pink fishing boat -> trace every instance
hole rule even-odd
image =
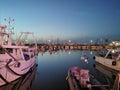
[[[110,85],[103,85],[93,76],[89,73],[89,70],[80,68],[79,66],[75,66],[71,67],[68,71],[68,76],[66,78],[67,82],[68,80],[69,90],[119,90],[120,88],[119,89],[120,79],[120,74],[117,74],[116,76],[116,80],[115,80],[113,88],[112,89]]]
[[[25,40],[22,39],[22,41],[21,41],[21,37],[24,35],[31,35],[30,41],[31,40],[32,36],[35,41],[34,34],[35,33],[27,32],[21,32],[21,34],[17,40],[13,42],[13,41],[12,37],[14,33],[13,32],[10,28],[5,25],[0,25],[0,86],[7,84],[17,79],[23,75],[30,71],[31,68],[35,65],[36,65],[37,53],[38,55],[37,49],[37,45],[36,41],[32,42],[33,43],[28,44],[28,42],[25,38]],[[27,43],[23,43],[23,41],[25,42],[26,41]],[[9,23],[10,25],[10,22]]]

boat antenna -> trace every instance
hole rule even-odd
[[[13,26],[11,29],[11,22],[15,21],[14,20],[13,18],[12,20],[10,16],[7,20],[6,17],[4,20],[8,22],[8,30],[9,34],[11,32],[13,35],[14,31],[13,32],[14,28]]]

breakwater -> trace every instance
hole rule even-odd
[[[49,50],[53,51],[60,50],[103,50],[105,49],[112,48],[106,45],[98,44],[90,44],[92,45],[88,44],[38,44],[38,47],[39,51],[44,51]]]

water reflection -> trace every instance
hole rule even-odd
[[[113,70],[111,70],[106,67],[104,67],[98,63],[95,63],[95,69],[96,69],[96,76],[100,82],[102,82],[103,84],[106,84],[110,86],[110,88],[112,88],[112,90],[120,90],[119,86],[117,87],[117,86],[113,86],[116,85],[115,83],[117,82],[115,82],[116,80],[115,80],[116,79],[116,76],[119,73]],[[116,87],[117,89],[113,89],[113,87]],[[99,75],[97,76],[97,75]],[[102,78],[101,78],[102,77]],[[110,90],[111,90],[111,89]]]
[[[36,73],[37,67],[34,67],[30,70],[32,71],[30,71],[26,74],[20,78],[6,85],[0,87],[0,90],[30,90],[31,87],[34,80],[36,76]]]
[[[57,54],[54,53],[50,54],[49,52],[45,52],[43,56],[40,54],[39,53],[38,60],[38,70],[39,74],[36,76],[38,76],[36,80],[35,79],[35,84],[33,86],[32,90],[68,90],[68,85],[66,79],[67,73],[69,68],[73,66],[77,66],[81,67],[85,69],[89,69],[90,73],[91,74],[103,84],[111,84],[111,83],[110,79],[107,79],[107,76],[104,74],[102,74],[103,71],[101,72],[96,68],[92,65],[95,64],[95,59],[94,61],[93,57],[95,53],[96,55],[97,51],[88,51],[72,50],[68,50],[66,51],[57,51]]]
[[[94,61],[91,54],[90,55],[90,51],[85,51],[86,54],[89,58],[89,63],[87,63],[81,60],[80,58],[83,51],[77,50],[67,50],[65,51],[61,50],[56,52],[58,53],[56,54],[54,53],[50,54],[49,52],[45,52],[42,56],[41,53],[39,53],[38,58],[38,62],[37,77],[31,90],[68,90],[68,85],[66,79],[67,73],[69,68],[76,65],[77,66],[78,66],[91,70],[89,71],[94,73],[94,69],[93,65]]]
[[[81,60],[87,63],[88,63],[89,58],[85,52],[82,52],[81,56]]]
[[[109,85],[113,85],[114,83],[115,77],[117,73],[117,72],[109,70],[98,63],[95,63],[95,68],[102,74],[104,74],[102,75],[106,78],[105,79]]]

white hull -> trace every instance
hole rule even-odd
[[[113,70],[120,71],[120,61],[117,61],[115,66],[114,64],[114,60],[108,59],[103,57],[95,56],[95,60],[96,62],[105,66]]]
[[[106,53],[100,53],[96,55],[95,56],[94,58],[97,63],[101,64],[106,67],[112,70],[114,70],[118,72],[120,71],[120,49],[108,49]]]

